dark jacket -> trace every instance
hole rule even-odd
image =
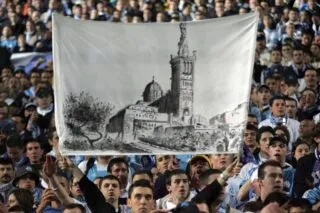
[[[313,188],[312,183],[313,185],[314,180],[312,176],[313,169],[316,159],[315,155],[316,154],[312,153],[300,159],[299,160],[296,167],[295,179],[294,184],[294,188],[296,195],[296,196],[301,197],[306,190]]]
[[[113,206],[105,201],[105,199],[103,195],[93,182],[92,182],[84,175],[79,182],[79,185],[82,192],[83,192],[88,206],[93,213],[116,213],[116,212]]]

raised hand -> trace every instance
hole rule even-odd
[[[225,170],[223,173],[227,176],[229,177],[233,176],[238,169],[238,167],[239,167],[243,164],[241,164],[238,159],[235,159]]]
[[[42,172],[48,177],[51,178],[56,172],[56,166],[51,157],[52,156],[48,156],[47,154],[46,159],[46,160],[44,164]]]
[[[58,200],[53,190],[49,189],[45,189],[42,194],[41,199],[41,201],[36,211],[36,213],[42,213],[46,206],[52,202],[50,201],[56,201]]]

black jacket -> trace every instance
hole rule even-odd
[[[302,196],[306,190],[313,188],[312,183],[313,185],[314,180],[312,176],[313,169],[316,159],[315,155],[316,154],[312,153],[300,159],[299,160],[296,166],[296,171],[295,175],[294,188],[297,197],[302,197]]]
[[[93,182],[92,182],[84,175],[79,182],[79,185],[82,192],[83,192],[88,206],[93,213],[116,213],[116,212],[113,206],[105,201],[105,199],[103,195]]]

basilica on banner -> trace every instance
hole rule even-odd
[[[110,118],[106,129],[108,133],[117,133],[123,142],[150,141],[158,142],[160,138],[171,138],[171,140],[166,142],[171,144],[173,139],[178,146],[184,143],[181,138],[191,137],[195,141],[196,135],[200,138],[208,138],[202,141],[205,150],[211,142],[217,129],[217,118],[210,118],[210,120],[200,115],[194,114],[194,79],[196,56],[196,50],[190,54],[187,39],[187,34],[186,23],[180,23],[180,39],[178,43],[178,51],[176,55],[170,55],[171,75],[171,89],[165,93],[160,84],[156,82],[156,76],[152,78],[151,82],[146,85],[142,94],[143,100],[139,101],[120,110],[114,116]],[[215,140],[213,149],[217,151],[228,151],[228,141],[225,137],[220,140]]]

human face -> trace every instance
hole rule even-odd
[[[135,187],[132,192],[131,196],[128,199],[128,207],[131,208],[131,212],[134,213],[149,213],[153,210],[154,204],[153,193],[151,189],[147,187]]]
[[[59,143],[59,135],[58,137],[56,130],[55,133],[54,131],[51,139],[49,139],[49,142],[52,147],[53,146],[57,146]]]
[[[282,52],[283,56],[287,58],[291,58],[292,56],[292,47],[288,45],[284,45],[286,46],[282,46]]]
[[[34,107],[28,107],[28,108],[24,110],[24,116],[27,118],[29,118],[30,115],[31,117],[32,113],[37,109]]]
[[[281,52],[279,51],[272,51],[271,54],[271,62],[274,63],[280,63],[282,58]]]
[[[263,190],[265,194],[269,194],[273,192],[282,192],[283,188],[283,173],[280,167],[268,166],[267,165],[264,170],[265,175],[264,175],[263,179],[259,179],[259,185],[262,193]]]
[[[300,51],[295,50],[294,52],[293,50],[293,62],[296,64],[302,64],[303,62],[303,51],[298,50]]]
[[[24,124],[23,121],[22,117],[17,116],[13,116],[12,115],[11,120],[16,124],[17,130],[19,133],[23,131],[24,130],[26,125],[25,126],[25,122]]]
[[[8,147],[7,145],[7,153],[11,160],[12,159],[14,162],[18,162],[21,158],[23,153],[23,149],[18,147]]]
[[[42,98],[37,97],[36,100],[37,106],[40,108],[44,109],[49,107],[49,106],[52,102],[52,98],[50,95],[46,97],[40,97]]]
[[[294,154],[294,158],[298,161],[298,160],[306,155],[310,152],[310,149],[308,145],[306,144],[301,144],[297,146]]]
[[[248,116],[248,119],[247,123],[252,125],[256,127],[258,127],[258,122],[256,117],[254,117]]]
[[[271,97],[270,91],[266,89],[262,89],[262,90],[258,92],[258,97],[260,105],[264,105],[263,106],[268,104]]]
[[[169,169],[169,165],[171,158],[171,156],[169,155],[157,155],[156,158],[156,165],[159,173],[163,174],[163,173]]]
[[[316,97],[314,93],[311,91],[307,90],[305,91],[304,91],[301,98],[305,100],[305,105],[306,107],[314,105],[316,102]]]
[[[40,74],[38,73],[33,72],[30,77],[30,81],[32,86],[33,86],[37,85],[40,81]]]
[[[14,171],[12,165],[8,164],[8,165],[3,164],[1,165],[0,163],[0,181],[3,185],[3,183],[8,183],[13,179],[14,175]]]
[[[19,179],[18,183],[17,184],[18,188],[26,189],[30,191],[32,191],[35,187],[35,180],[30,176],[32,175],[28,175],[28,174]]]
[[[309,45],[312,40],[312,37],[311,36],[307,34],[303,34],[301,38],[301,43],[304,45]]]
[[[8,116],[8,108],[6,107],[1,107],[0,110],[0,120],[3,120],[7,118]]]
[[[128,178],[128,166],[127,168],[126,164],[122,163],[116,163],[118,164],[114,164],[111,169],[111,174],[115,176],[120,179],[121,184],[121,188],[125,188],[127,184]]]
[[[261,151],[267,154],[269,151],[269,144],[270,140],[273,136],[274,135],[270,132],[263,132],[261,135],[260,141],[259,142]]]
[[[313,120],[302,120],[300,123],[299,128],[299,132],[301,136],[306,136],[311,134],[312,133],[313,133],[315,126],[315,124]]]
[[[296,22],[298,18],[298,16],[297,12],[293,11],[290,11],[289,14],[289,20],[293,22]]]
[[[106,201],[112,204],[119,199],[121,191],[120,190],[120,186],[117,180],[106,179],[102,181],[100,189],[101,192],[104,196]]]
[[[36,164],[41,162],[41,159],[43,154],[43,150],[41,148],[39,143],[37,142],[31,142],[27,144],[26,149],[26,155],[32,164]]]
[[[225,169],[232,161],[232,155],[228,154],[212,154],[210,157],[211,164],[212,168],[217,169]]]
[[[189,184],[189,180],[186,174],[179,174],[177,175],[173,175],[171,178],[171,183],[172,184],[168,185],[168,190],[172,196],[178,200],[179,202],[184,201],[185,201],[188,196],[190,191]]]
[[[11,207],[15,206],[19,206],[19,204],[14,194],[13,193],[9,195],[8,200],[8,206]]]
[[[285,103],[285,110],[289,118],[295,118],[297,110],[296,102],[291,100],[286,100]]]
[[[76,197],[78,197],[82,195],[83,194],[79,186],[79,180],[78,178],[74,178],[71,183],[70,190],[72,195]]]
[[[250,130],[246,129],[244,133],[244,141],[246,146],[254,148],[252,147],[255,147],[257,145],[256,142],[256,132],[254,130]]]
[[[285,158],[287,153],[287,145],[282,143],[283,142],[277,142],[269,146],[269,153],[270,159],[274,160],[280,163],[284,163],[285,162]]]
[[[198,159],[198,160],[193,161],[191,165],[191,175],[194,180],[199,180],[199,175],[204,171],[205,171],[210,168],[209,164],[206,160],[202,159]]]
[[[305,72],[304,79],[306,83],[307,88],[314,88],[317,84],[318,79],[317,78],[317,74],[315,70],[306,70]]]
[[[285,115],[285,101],[281,99],[278,99],[274,100],[272,105],[271,107],[271,111],[274,116],[280,117]]]
[[[268,78],[266,81],[266,85],[269,87],[272,92],[276,92],[277,88],[276,90],[276,80],[271,78]]]

